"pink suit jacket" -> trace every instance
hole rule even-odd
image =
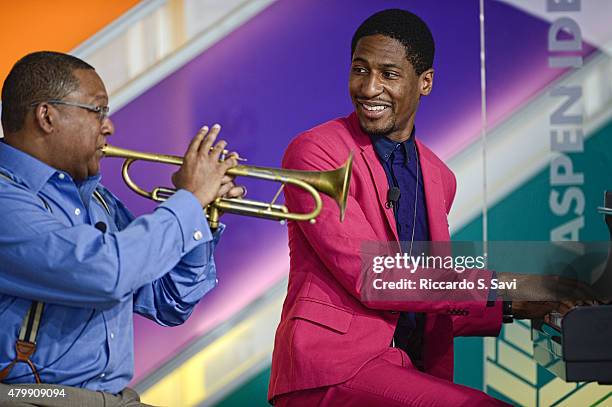
[[[453,371],[453,336],[497,335],[501,325],[501,306],[486,307],[486,303],[414,302],[407,303],[369,304],[361,301],[360,284],[361,261],[360,248],[363,241],[398,241],[398,236],[393,211],[385,206],[388,187],[386,175],[368,136],[361,131],[357,118],[354,114],[328,122],[303,133],[294,139],[286,151],[283,161],[283,168],[306,170],[329,170],[341,166],[352,151],[355,155],[350,189],[344,223],[339,222],[339,210],[335,202],[323,195],[324,208],[315,223],[289,222],[290,271],[287,295],[276,334],[268,399],[288,392],[338,384],[351,378],[365,363],[386,351],[390,346],[400,311],[426,312],[424,360],[425,372],[452,381]],[[431,241],[449,241],[448,216],[455,194],[456,182],[453,173],[434,153],[417,140],[424,185]],[[289,187],[286,191],[286,202],[291,211],[310,211],[314,205],[308,193]]]

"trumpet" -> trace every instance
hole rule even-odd
[[[328,171],[308,171],[292,170],[246,165],[238,165],[229,169],[226,174],[233,176],[242,176],[277,182],[281,184],[277,192],[270,202],[264,202],[239,198],[218,198],[204,209],[211,229],[216,229],[219,224],[219,218],[222,213],[231,213],[285,222],[290,220],[315,222],[316,217],[320,214],[322,207],[322,200],[319,193],[325,194],[334,199],[340,210],[340,221],[343,221],[347,202],[353,158],[352,152],[345,163],[339,168]],[[127,186],[136,193],[146,198],[159,202],[163,202],[175,193],[176,189],[164,187],[156,187],[150,191],[145,190],[133,181],[129,173],[130,166],[137,161],[146,161],[179,166],[183,165],[183,157],[171,155],[141,152],[113,146],[106,144],[102,150],[105,157],[115,157],[125,159],[122,168],[122,177]],[[315,204],[314,209],[308,213],[291,213],[285,205],[275,204],[283,189],[288,184],[301,188],[311,194]]]

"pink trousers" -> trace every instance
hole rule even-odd
[[[419,407],[454,407],[465,406],[473,407],[506,406],[510,405],[493,398],[483,392],[429,375],[414,368],[407,355],[402,351],[396,348],[390,348],[386,353],[364,365],[354,377],[343,383],[327,387],[298,391],[277,396],[274,400],[275,407],[297,406],[302,407],[316,406],[371,407],[381,406],[388,407],[410,406]]]

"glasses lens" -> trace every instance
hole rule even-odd
[[[104,121],[109,116],[110,110],[109,106],[101,106],[99,107],[100,111],[100,121]]]

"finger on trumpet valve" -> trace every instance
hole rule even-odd
[[[224,161],[229,155],[233,155],[236,159],[237,161],[241,161],[243,162],[248,160],[245,158],[240,157],[237,152],[231,152],[230,154],[229,150],[223,150],[220,157],[220,161]]]

